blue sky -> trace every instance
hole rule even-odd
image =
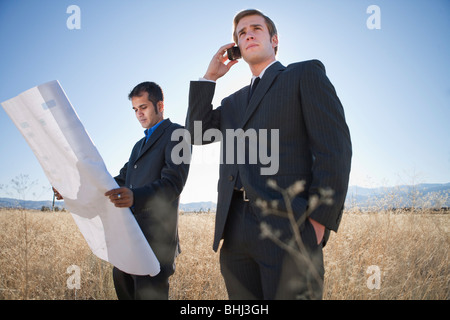
[[[59,80],[81,120],[103,158],[110,173],[115,176],[127,160],[135,142],[143,136],[143,130],[135,119],[127,94],[138,83],[148,80],[159,83],[165,92],[165,117],[184,125],[187,108],[189,82],[203,76],[211,58],[221,45],[231,42],[232,18],[242,9],[257,8],[272,18],[277,26],[280,40],[278,60],[285,65],[303,60],[318,59],[322,61],[344,107],[352,138],[354,152],[350,184],[369,187],[386,186],[415,182],[450,183],[450,125],[450,41],[450,4],[449,0],[417,1],[312,0],[240,1],[233,4],[216,1],[105,1],[46,1],[0,0],[0,102],[7,100],[34,86],[53,80]],[[31,150],[4,110],[0,108],[0,196],[5,196],[4,190],[16,176],[26,174],[40,185],[27,198],[51,199],[52,195],[46,178]],[[218,145],[194,148],[194,158],[181,202],[216,201],[218,172]],[[244,61],[240,61],[226,76],[218,81],[214,104],[219,105],[222,98],[248,84],[252,75]],[[365,23],[372,14],[365,12],[371,4],[380,7],[381,29],[369,29]],[[80,29],[68,30],[66,22],[72,14],[66,12],[70,4],[80,7]]]

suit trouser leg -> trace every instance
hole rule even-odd
[[[124,272],[114,267],[113,270],[113,278],[116,294],[119,300],[133,300],[134,298],[134,280],[131,275]]]
[[[308,260],[299,254],[291,255],[270,239],[261,239],[260,219],[258,213],[258,209],[246,202],[242,201],[237,198],[232,201],[226,227],[224,233],[224,239],[220,254],[221,271],[224,278],[230,300],[247,299],[320,299],[322,295],[323,265],[322,246],[315,243],[315,235],[312,225],[307,221],[302,231],[302,238],[308,253]],[[275,229],[281,226],[285,226],[287,221],[277,220],[286,218],[276,218],[265,222],[277,222],[271,226]]]
[[[132,275],[124,272],[114,267],[113,270],[113,277],[116,293],[119,300],[167,300],[169,292],[169,284],[168,277],[174,273],[167,270],[165,268],[161,268],[161,272],[157,275],[153,277],[147,276]]]
[[[249,203],[233,199],[228,216],[226,226],[224,232],[224,240],[220,252],[220,262],[221,270],[226,286],[229,298],[232,300],[244,300],[263,299],[263,294],[260,271],[258,265],[254,260],[247,245],[246,239],[250,237],[249,232],[254,231],[254,228],[245,228],[249,224],[245,221],[252,219],[249,215],[253,214],[249,211],[248,204]]]

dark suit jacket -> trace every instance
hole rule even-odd
[[[218,187],[218,201],[214,242],[213,249],[217,250],[225,225],[236,179],[238,173],[251,202],[257,199],[268,200],[279,200],[281,207],[285,207],[281,194],[267,186],[267,178],[275,180],[279,187],[286,188],[300,180],[306,181],[306,190],[295,197],[291,204],[297,219],[305,212],[310,196],[319,194],[319,188],[330,188],[334,190],[333,205],[329,206],[322,205],[311,214],[311,218],[326,226],[327,230],[337,231],[340,221],[348,184],[352,151],[349,130],[346,123],[343,108],[333,86],[326,75],[324,65],[320,61],[314,60],[292,64],[286,67],[277,61],[267,69],[247,106],[249,85],[222,100],[220,107],[213,109],[211,104],[215,88],[215,83],[200,81],[191,82],[186,126],[194,140],[194,121],[202,121],[202,131],[212,128],[218,128],[223,133],[222,150],[223,157],[220,167],[220,175]],[[272,176],[261,175],[260,168],[270,166],[262,164],[259,158],[256,164],[247,164],[225,163],[227,138],[226,129],[251,129],[279,129],[279,169],[277,174]],[[268,142],[268,154],[271,154],[270,136]],[[249,145],[246,145],[246,155],[249,151]]]
[[[174,164],[171,155],[173,147],[181,142],[171,140],[172,131],[183,127],[166,119],[152,134],[146,144],[145,137],[136,143],[131,153],[129,160],[120,171],[119,175],[114,178],[120,186],[128,187],[133,191],[134,199],[134,204],[131,209],[139,225],[162,267],[167,266],[171,267],[174,261],[175,256],[179,252],[178,233],[177,229],[179,198],[188,176],[189,164],[183,163],[179,165]]]

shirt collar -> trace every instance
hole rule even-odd
[[[145,130],[144,133],[146,137],[146,141],[148,141],[148,140],[151,135],[157,128],[161,123],[165,121],[165,119],[163,119],[163,120],[159,122],[152,127],[148,129]]]
[[[258,77],[259,77],[261,80],[266,70],[272,65],[276,62],[278,61],[276,60],[275,60],[268,65],[266,67],[258,76],[254,76],[253,74],[252,79],[252,85],[254,80],[254,79]]]

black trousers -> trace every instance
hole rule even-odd
[[[114,267],[113,270],[113,277],[116,293],[119,300],[168,300],[169,290],[169,277],[174,273],[175,265],[167,267],[168,266],[161,267],[161,270],[159,274],[153,277],[149,276],[143,276],[128,274]]]
[[[268,238],[261,238],[261,222],[267,223],[277,235],[279,240],[287,244],[292,237],[292,227],[287,218],[274,216],[263,216],[259,208],[250,202],[243,201],[241,192],[234,193],[224,233],[220,256],[221,272],[224,279],[230,300],[267,299],[322,299],[324,270],[323,265],[322,243],[318,245],[313,227],[308,220],[301,226],[301,237],[306,249],[302,254],[299,249],[289,252],[278,243]]]

